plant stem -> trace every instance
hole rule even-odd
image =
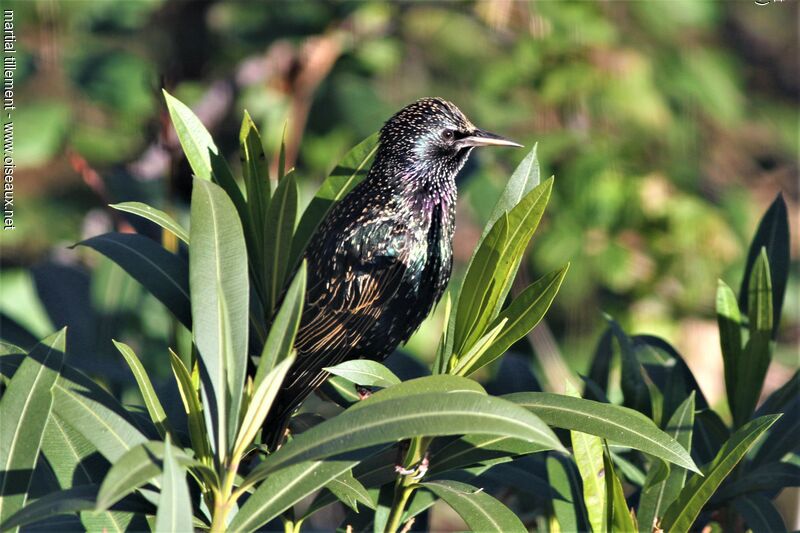
[[[387,533],[395,533],[400,526],[405,507],[410,497],[413,493],[415,489],[414,485],[416,481],[413,476],[400,474],[396,482],[393,502],[384,532]],[[415,437],[411,441],[404,463],[405,465],[412,466],[420,462],[423,458],[431,441],[431,438],[421,437]]]
[[[227,522],[227,516],[232,505],[237,500],[233,496],[233,487],[240,460],[240,456],[235,453],[226,471],[221,489],[216,495],[210,532],[215,533],[222,533],[226,530]]]

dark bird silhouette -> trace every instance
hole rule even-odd
[[[455,105],[440,98],[423,98],[405,107],[387,121],[381,130],[378,150],[374,162],[365,179],[333,207],[312,238],[305,254],[308,266],[307,290],[301,322],[295,343],[297,357],[284,382],[266,426],[272,448],[283,438],[288,419],[301,402],[327,378],[328,374],[321,369],[352,359],[365,358],[381,361],[410,337],[442,296],[451,275],[456,196],[455,178],[474,148],[480,146],[522,146],[505,138],[476,128]]]

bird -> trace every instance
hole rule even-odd
[[[301,318],[294,345],[296,357],[288,372],[265,425],[268,447],[274,450],[284,438],[290,417],[308,395],[324,382],[329,374],[322,369],[349,360],[364,358],[381,361],[387,357],[417,329],[444,293],[452,273],[457,189],[455,179],[475,147],[487,146],[522,147],[518,143],[476,127],[456,105],[437,96],[417,100],[398,111],[381,128],[374,162],[363,180],[331,208],[313,235],[304,255],[307,265],[307,286]]]

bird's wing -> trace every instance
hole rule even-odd
[[[405,244],[405,228],[393,224],[390,230],[384,231],[380,228],[362,228],[338,246],[334,255],[312,282],[308,291],[300,327],[296,336],[295,345],[298,355],[290,380],[296,385],[315,380],[322,367],[334,365],[346,359],[353,347],[361,341],[375,323],[385,305],[395,294],[407,269],[408,253]]]

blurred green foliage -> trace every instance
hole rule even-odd
[[[682,319],[691,316],[713,321],[714,278],[736,279],[741,272],[749,229],[778,190],[785,191],[790,213],[797,213],[798,78],[796,2],[759,7],[750,2],[504,2],[444,3],[148,1],[98,2],[12,1],[18,38],[16,137],[18,229],[2,234],[2,311],[41,336],[61,325],[55,316],[44,317],[28,269],[44,261],[67,264],[91,279],[92,292],[105,288],[110,266],[85,252],[64,249],[82,238],[136,222],[106,210],[109,202],[144,200],[186,220],[191,173],[172,139],[159,91],[162,85],[195,108],[218,140],[235,140],[242,109],[248,110],[263,133],[270,159],[275,159],[284,124],[288,122],[289,160],[296,167],[305,201],[343,151],[374,131],[397,109],[420,96],[439,95],[455,101],[475,122],[530,146],[538,142],[543,177],[557,175],[551,206],[523,273],[531,280],[570,261],[573,265],[549,318],[549,326],[570,362],[582,370],[602,323],[601,311],[609,311],[631,331],[648,330],[681,341]],[[501,151],[482,153],[463,173],[456,251],[461,271],[504,183],[521,154]],[[116,325],[145,342],[168,342],[171,334],[149,317],[145,334],[131,322]],[[793,346],[797,336],[798,308],[788,305],[781,330]],[[153,298],[132,289],[128,300],[113,307],[157,309]],[[433,323],[408,348],[429,346],[440,330]],[[114,354],[107,331],[97,335],[111,358]],[[237,145],[222,145],[225,155],[236,158]],[[797,276],[792,275],[789,291],[797,293]],[[152,227],[136,226],[137,230],[157,236]]]

